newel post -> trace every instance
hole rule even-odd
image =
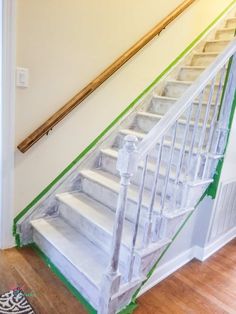
[[[113,237],[112,242],[110,259],[108,267],[106,274],[104,274],[101,289],[100,304],[98,313],[101,314],[115,313],[116,307],[116,300],[111,297],[119,291],[121,275],[118,268],[119,264],[119,259],[122,235],[125,211],[126,207],[127,195],[128,187],[130,183],[130,179],[136,171],[137,167],[137,162],[138,158],[137,151],[137,143],[138,141],[136,137],[128,134],[125,138],[123,148],[119,150],[117,164],[117,169],[120,174],[120,189],[117,203],[116,216],[113,229]]]

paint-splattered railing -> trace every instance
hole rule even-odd
[[[138,276],[134,267],[136,249],[144,249],[166,236],[166,220],[172,216],[192,208],[204,189],[212,180],[217,162],[224,152],[228,129],[227,127],[236,85],[236,41],[235,39],[200,76],[175,104],[151,130],[139,144],[137,137],[131,136],[126,136],[124,145],[119,153],[117,167],[120,173],[121,180],[120,185],[120,192],[117,206],[116,219],[114,226],[113,241],[109,268],[104,280],[109,288],[104,296],[104,307],[108,306],[109,300],[109,294],[113,294],[118,291],[120,283],[119,264],[119,255],[121,244],[123,224],[126,211],[130,183],[135,184],[139,191],[137,195],[137,207],[135,213],[134,226],[131,244],[131,255],[127,280],[131,281],[133,277]]]

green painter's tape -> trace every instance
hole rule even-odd
[[[214,177],[214,181],[212,183],[209,187],[207,193],[208,196],[212,197],[212,199],[215,199],[217,193],[218,185],[219,187],[220,178],[223,166],[224,161],[224,157],[223,159],[218,162],[218,163]],[[228,126],[229,134],[228,132],[227,139],[225,149],[224,153],[225,153],[227,148],[232,125],[235,112],[236,104],[236,94],[235,92],[234,99],[232,105],[229,121]],[[229,76],[229,74],[232,62],[232,57],[227,71],[226,81],[225,82],[222,100],[223,100],[225,93],[226,88]]]
[[[48,193],[53,186],[58,183],[61,178],[67,173],[96,145],[112,127],[116,125],[126,113],[128,113],[141,98],[167,73],[178,63],[178,61],[182,59],[194,46],[205,34],[236,2],[236,0],[234,0],[230,5],[226,7],[226,8],[213,22],[209,24],[207,28],[195,38],[191,44],[167,67],[140,95],[114,120],[111,123],[96,139],[70,163],[52,182],[34,199],[14,218],[13,225],[13,233],[16,237],[17,234],[16,229],[16,225],[19,220],[47,193]],[[16,245],[20,247],[20,241],[16,239]]]
[[[207,193],[208,196],[212,197],[212,199],[215,199],[220,180],[222,170],[224,162],[224,157],[223,159],[218,162],[218,163],[214,177],[214,181],[212,183],[209,187]],[[235,92],[234,98],[233,105],[232,103],[232,108],[229,121],[229,127],[228,125],[229,131],[227,138],[227,141],[225,150],[227,149],[229,138],[231,131],[232,124],[235,112],[236,106],[236,94]]]
[[[51,261],[39,248],[36,244],[32,244],[28,246],[31,247],[36,251],[36,252],[42,259],[45,263],[56,275],[65,285],[76,298],[84,307],[87,311],[90,314],[96,314],[97,312],[87,301],[71,284],[60,271]]]

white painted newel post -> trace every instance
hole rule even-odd
[[[108,267],[107,273],[104,275],[101,287],[101,295],[99,312],[97,313],[102,314],[115,313],[116,305],[116,301],[114,298],[112,301],[112,296],[117,293],[119,289],[121,276],[118,269],[119,263],[119,258],[123,228],[127,197],[128,187],[130,183],[131,178],[137,169],[138,156],[137,147],[137,143],[138,141],[136,137],[131,135],[127,135],[124,140],[125,142],[123,148],[119,150],[117,164],[117,170],[119,171],[121,179],[120,180],[120,190],[117,204],[116,217],[113,230],[113,236],[110,261]]]

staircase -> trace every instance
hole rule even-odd
[[[34,242],[77,290],[99,313],[116,313],[129,303],[134,292],[138,289],[157,260],[187,216],[191,213],[204,192],[212,181],[218,161],[223,157],[228,131],[228,124],[236,83],[236,64],[234,55],[236,51],[236,42],[234,38],[236,19],[231,12],[169,72],[163,80],[157,84],[127,116],[103,138],[93,150],[52,188],[43,199],[30,209],[17,223],[17,232],[22,246]]]

